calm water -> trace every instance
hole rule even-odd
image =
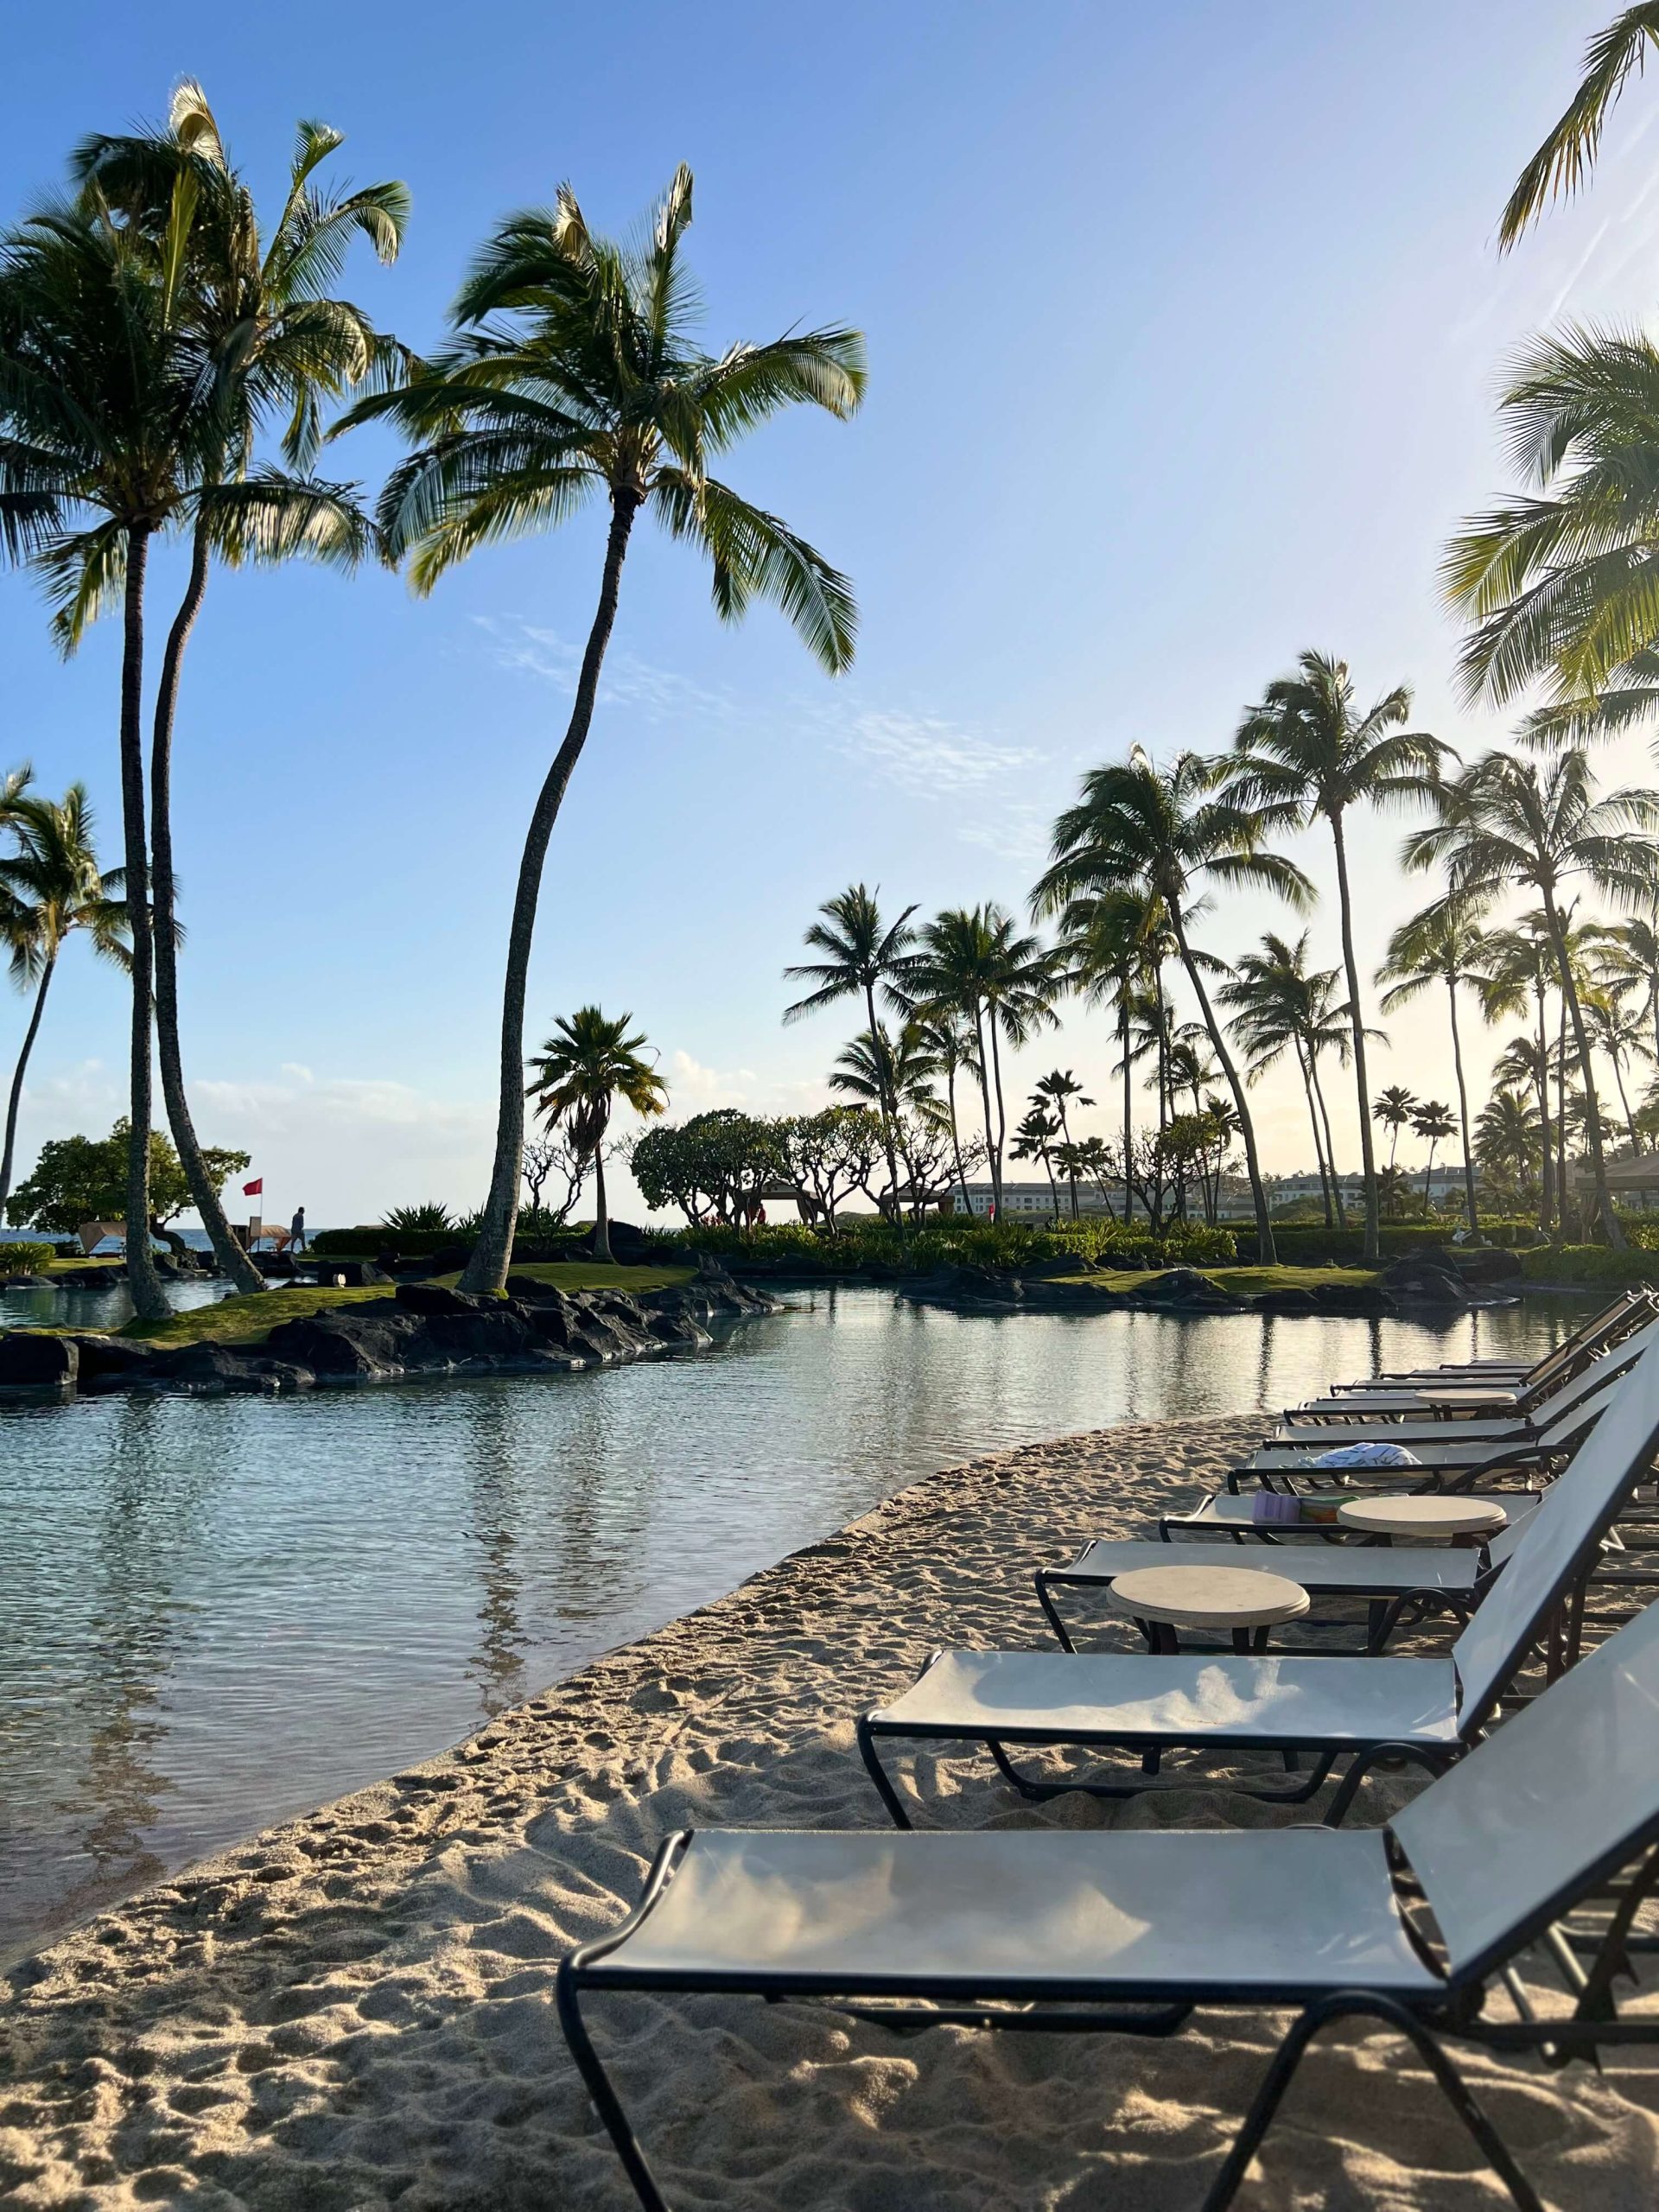
[[[818,1294],[697,1356],[576,1376],[420,1383],[278,1400],[105,1399],[0,1408],[0,1957],[207,1851],[438,1751],[587,1658],[709,1599],[924,1474],[982,1452],[1122,1421],[1286,1405],[1328,1378],[1433,1359],[1541,1350],[1567,1325],[1532,1307],[1497,1309],[1433,1329],[1400,1323],[1145,1315],[963,1317],[861,1289]]]

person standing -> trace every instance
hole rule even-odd
[[[289,1246],[290,1253],[306,1247],[305,1209],[302,1205],[296,1210],[291,1221]]]

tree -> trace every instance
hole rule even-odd
[[[1473,1129],[1476,1157],[1497,1189],[1523,1205],[1530,1205],[1538,1194],[1537,1173],[1541,1160],[1541,1124],[1536,1108],[1519,1091],[1503,1088],[1497,1089],[1477,1118]]]
[[[1390,1085],[1381,1091],[1372,1107],[1373,1118],[1390,1131],[1390,1148],[1388,1166],[1391,1170],[1395,1168],[1399,1132],[1409,1125],[1418,1102],[1413,1093],[1404,1085]]]
[[[1017,1160],[1035,1160],[1040,1162],[1050,1185],[1053,1220],[1058,1221],[1059,1211],[1058,1190],[1054,1171],[1053,1141],[1061,1135],[1059,1123],[1041,1102],[1034,1099],[1015,1129],[1010,1156]]]
[[[1583,185],[1598,154],[1604,124],[1632,71],[1642,69],[1649,43],[1659,46],[1659,3],[1644,0],[1625,10],[1588,42],[1581,79],[1569,104],[1523,170],[1505,207],[1500,228],[1500,248],[1510,249],[1551,199],[1576,193]]]
[[[92,818],[84,787],[75,783],[59,802],[18,794],[3,809],[16,841],[16,850],[0,859],[0,945],[9,953],[10,974],[19,988],[34,991],[34,1005],[15,1066],[0,1155],[0,1210],[4,1208],[11,1186],[17,1119],[27,1066],[40,1029],[50,985],[64,944],[75,931],[86,931],[95,952],[124,968],[127,964],[128,915],[120,898],[121,870],[101,875],[92,845]]]
[[[648,1206],[656,1211],[671,1203],[678,1206],[692,1228],[703,1224],[710,1211],[721,1224],[742,1224],[756,1207],[759,1191],[772,1178],[789,1171],[777,1123],[749,1116],[734,1109],[719,1109],[695,1116],[683,1125],[651,1127],[639,1134],[630,1160],[634,1180]]]
[[[1067,1110],[1073,1103],[1081,1109],[1091,1108],[1096,1102],[1084,1095],[1083,1087],[1072,1071],[1056,1069],[1034,1084],[1033,1102],[1052,1113],[1058,1121],[1061,1146],[1055,1148],[1054,1157],[1058,1160],[1062,1150],[1071,1154],[1074,1150]],[[1078,1218],[1077,1172],[1074,1165],[1067,1169],[1070,1189],[1070,1210],[1073,1219]],[[1204,1080],[1198,1074],[1194,1082]]]
[[[555,1021],[554,1032],[531,1062],[533,1078],[525,1094],[535,1100],[537,1116],[550,1125],[562,1125],[574,1153],[593,1166],[597,1197],[593,1254],[600,1262],[613,1262],[604,1166],[605,1139],[619,1098],[644,1120],[664,1114],[667,1107],[667,1087],[643,1055],[647,1047],[644,1033],[629,1033],[630,1013],[613,1019],[589,1005]]]
[[[541,1136],[529,1139],[524,1147],[523,1175],[530,1202],[528,1212],[541,1227],[558,1228],[567,1222],[583,1189],[591,1162],[568,1141],[562,1130],[554,1128]],[[556,1174],[563,1186],[561,1197],[552,1205],[543,1205],[543,1192]]]
[[[1454,780],[1433,787],[1439,820],[1411,834],[1404,851],[1408,868],[1445,867],[1452,896],[1478,903],[1520,887],[1539,897],[1555,955],[1560,983],[1573,1032],[1585,1092],[1586,1128],[1598,1208],[1608,1241],[1618,1249],[1626,1245],[1609,1195],[1590,1044],[1561,904],[1561,885],[1577,877],[1624,904],[1640,904],[1652,881],[1652,834],[1659,825],[1659,795],[1630,789],[1598,799],[1586,753],[1575,747],[1554,760],[1546,770],[1502,751],[1488,753]]]
[[[951,1019],[966,1024],[972,1039],[971,1060],[980,1087],[986,1160],[989,1166],[995,1209],[1001,1212],[1001,1150],[994,1139],[990,1087],[991,1055],[987,1045],[987,1020],[998,957],[992,918],[997,909],[977,908],[944,910],[918,933],[915,964],[906,982],[918,1015],[925,1024]]]
[[[788,1118],[777,1126],[785,1172],[801,1192],[815,1217],[822,1220],[833,1236],[838,1232],[837,1207],[852,1191],[867,1188],[876,1162],[885,1151],[886,1130],[880,1116],[864,1107],[830,1107],[811,1116]]]
[[[1483,1015],[1489,1024],[1514,1014],[1535,1015],[1535,1045],[1526,1053],[1529,1065],[1500,1078],[1508,1083],[1525,1079],[1534,1082],[1537,1096],[1541,1154],[1541,1225],[1548,1230],[1557,1217],[1556,1160],[1552,1137],[1548,1091],[1550,1057],[1546,1001],[1550,988],[1560,988],[1555,951],[1544,916],[1536,912],[1507,929],[1487,934],[1483,972],[1476,983]],[[1504,1056],[1512,1062],[1527,1041],[1516,1039]],[[1565,1173],[1560,1178],[1561,1196],[1565,1194]]]
[[[1635,988],[1642,993],[1649,1027],[1650,1042],[1644,1049],[1650,1057],[1659,1061],[1659,905],[1655,905],[1644,913],[1610,927],[1596,958],[1599,980],[1615,988]]]
[[[1632,1112],[1624,1077],[1625,1063],[1641,1053],[1645,1041],[1645,1026],[1635,1011],[1623,1005],[1618,991],[1603,983],[1585,996],[1586,1019],[1593,1040],[1601,1046],[1610,1061],[1632,1149],[1639,1154],[1642,1148],[1636,1118]]]
[[[891,926],[883,925],[879,906],[879,886],[874,893],[861,882],[821,905],[821,919],[809,925],[803,942],[822,958],[787,968],[785,979],[810,984],[805,995],[785,1010],[785,1025],[852,995],[863,997],[869,1038],[880,1034],[875,995],[879,990],[902,1005],[905,983],[914,970],[916,933],[909,922],[915,906],[906,907]],[[898,1173],[892,1122],[898,1102],[882,1077],[874,1101],[881,1120],[895,1216],[903,1234],[901,1211],[897,1205]]]
[[[1204,887],[1265,889],[1305,908],[1313,897],[1305,874],[1285,856],[1262,849],[1262,837],[1299,818],[1300,808],[1271,800],[1249,809],[1228,793],[1216,794],[1216,772],[1196,754],[1185,752],[1163,770],[1136,746],[1127,762],[1103,766],[1085,774],[1079,802],[1055,822],[1052,861],[1032,894],[1037,912],[1064,912],[1072,900],[1121,889],[1140,894],[1166,920],[1234,1100],[1255,1205],[1260,1262],[1271,1265],[1275,1256],[1270,1212],[1244,1087],[1204,983],[1203,967],[1191,938],[1192,924],[1207,911]]]
[[[1427,1141],[1429,1148],[1423,1193],[1426,1211],[1432,1211],[1431,1186],[1434,1153],[1438,1144],[1454,1133],[1457,1126],[1447,1106],[1441,1102],[1428,1100],[1419,1103],[1413,1113],[1412,1126],[1414,1134]]]
[[[244,1293],[264,1289],[264,1279],[235,1236],[201,1160],[183,1077],[178,1018],[170,789],[173,736],[184,654],[203,603],[213,558],[233,566],[305,556],[349,571],[372,548],[373,533],[350,487],[322,482],[308,473],[318,449],[322,406],[407,358],[353,304],[330,296],[353,232],[367,238],[384,264],[397,259],[408,212],[407,188],[394,181],[336,195],[321,186],[319,170],[344,139],[323,124],[302,122],[280,217],[265,240],[251,194],[232,166],[202,88],[188,79],[175,91],[167,129],[136,136],[94,136],[77,149],[73,167],[86,195],[152,251],[154,276],[210,374],[210,423],[198,481],[178,518],[190,528],[191,557],[185,592],[168,632],[155,698],[150,760],[149,822],[155,916],[154,976],[156,1053],[168,1118],[196,1205],[221,1268]],[[284,469],[256,459],[263,422],[285,415]],[[96,548],[90,549],[92,590],[80,595],[65,632],[71,644],[96,607]]]
[[[960,1129],[956,1092],[956,1078],[961,1072],[977,1078],[981,1072],[973,1037],[960,1013],[944,1008],[931,1016],[916,1016],[916,1024],[924,1047],[945,1084],[945,1109],[957,1172],[957,1190],[964,1211],[971,1211],[966,1183],[966,1158]],[[970,1145],[978,1163],[983,1163],[983,1152]]]
[[[1478,1232],[1479,1225],[1469,1107],[1458,1018],[1458,989],[1478,973],[1485,955],[1485,943],[1469,905],[1453,899],[1438,901],[1400,925],[1390,938],[1386,959],[1376,980],[1387,985],[1381,1001],[1384,1013],[1409,1003],[1436,983],[1446,986],[1463,1148],[1467,1218],[1471,1232]]]
[[[378,511],[385,537],[422,594],[480,545],[556,527],[594,498],[610,510],[600,589],[564,735],[533,806],[518,875],[504,982],[497,1141],[480,1233],[461,1281],[472,1293],[500,1288],[509,1263],[521,1173],[524,1002],[539,890],[550,835],[589,730],[632,531],[643,509],[709,558],[716,613],[735,621],[758,596],[778,604],[823,668],[833,675],[852,661],[855,615],[849,583],[796,532],[708,473],[709,461],[786,407],[810,403],[843,420],[857,409],[865,385],[861,339],[850,329],[819,329],[710,356],[690,335],[696,299],[680,252],[692,215],[692,173],[679,168],[641,244],[622,245],[591,232],[569,186],[560,187],[555,207],[509,216],[483,245],[452,310],[453,342],[404,385],[358,402],[346,423],[389,417],[416,446],[389,478]]]
[[[1364,1256],[1374,1261],[1379,1254],[1378,1210],[1361,991],[1354,939],[1345,829],[1346,817],[1355,808],[1421,804],[1448,748],[1429,734],[1406,730],[1412,694],[1400,684],[1360,714],[1345,662],[1308,651],[1299,657],[1296,672],[1269,683],[1260,703],[1247,709],[1236,735],[1229,789],[1244,806],[1273,805],[1285,827],[1301,828],[1323,817],[1332,835],[1336,861],[1343,958],[1346,978],[1365,1197]]]
[[[1333,1004],[1337,971],[1307,969],[1308,932],[1304,931],[1294,945],[1273,932],[1263,935],[1261,951],[1242,954],[1229,981],[1217,992],[1219,1001],[1235,1010],[1233,1027],[1246,1051],[1248,1079],[1254,1084],[1291,1049],[1296,1062],[1306,1097],[1327,1226],[1332,1225],[1333,1197],[1338,1225],[1346,1226],[1328,1116],[1317,1067],[1321,1051],[1334,1047],[1345,1059],[1347,1049],[1346,1007]]]
[[[118,1217],[128,1190],[129,1128],[124,1118],[116,1122],[108,1138],[95,1140],[81,1135],[48,1141],[41,1148],[29,1177],[9,1200],[5,1216],[12,1225],[35,1227],[54,1235],[71,1236],[86,1221]],[[147,1235],[183,1251],[184,1241],[165,1226],[193,1200],[178,1155],[163,1131],[150,1132],[148,1187],[153,1210],[144,1226]],[[251,1155],[242,1150],[208,1147],[203,1154],[217,1188],[248,1167]],[[130,1274],[132,1254],[129,1248],[126,1262]]]

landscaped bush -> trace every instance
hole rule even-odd
[[[1300,1224],[1274,1225],[1274,1241],[1279,1263],[1287,1265],[1363,1264],[1363,1235],[1360,1226],[1343,1230]],[[1382,1223],[1378,1235],[1384,1262],[1432,1244],[1449,1246],[1461,1222],[1446,1217],[1437,1222]],[[1522,1249],[1544,1241],[1534,1223],[1506,1221],[1483,1223],[1480,1234],[1487,1243],[1507,1249]],[[1255,1230],[1241,1227],[1239,1236],[1243,1246],[1255,1253]]]
[[[1236,1241],[1231,1230],[1193,1224],[1172,1225],[1156,1238],[1141,1226],[1090,1218],[1047,1227],[936,1217],[909,1229],[903,1246],[892,1224],[861,1216],[842,1221],[835,1236],[801,1224],[766,1224],[747,1233],[721,1224],[659,1234],[651,1240],[663,1254],[708,1252],[729,1261],[764,1262],[785,1268],[796,1262],[815,1272],[853,1273],[868,1267],[891,1268],[903,1264],[919,1273],[963,1263],[1012,1271],[1058,1260],[1123,1268],[1231,1264],[1236,1258]]]
[[[1571,1244],[1529,1251],[1522,1258],[1522,1274],[1530,1281],[1580,1284],[1614,1289],[1626,1285],[1659,1281],[1659,1249],[1638,1249],[1619,1252],[1601,1244]]]
[[[55,1255],[55,1246],[50,1243],[27,1241],[0,1241],[0,1278],[25,1274],[45,1274]]]

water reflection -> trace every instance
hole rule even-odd
[[[0,1409],[0,1954],[207,1850],[427,1755],[585,1659],[697,1605],[925,1473],[984,1452],[1122,1421],[1284,1406],[1333,1375],[1550,1343],[1559,1325],[1535,1307],[1458,1319],[1438,1329],[1391,1322],[1141,1315],[963,1317],[863,1290],[820,1293],[704,1355],[578,1377],[423,1383],[277,1401],[116,1398]]]

